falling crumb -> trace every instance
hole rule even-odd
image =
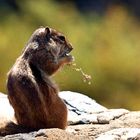
[[[83,72],[82,68],[78,68],[76,65],[76,63],[72,63],[68,65],[72,66],[72,68],[76,71],[81,73],[83,78],[83,80],[84,82],[89,84],[90,86],[91,84],[91,79],[92,79],[91,75],[89,75]]]

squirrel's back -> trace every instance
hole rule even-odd
[[[34,32],[22,53],[22,55],[18,58],[16,62],[11,69],[8,74],[7,86],[8,92],[8,96],[10,103],[14,109],[17,124],[11,123],[7,124],[4,132],[0,128],[0,133],[2,132],[6,134],[15,133],[20,132],[18,131],[24,132],[28,131],[37,130],[41,128],[58,128],[65,129],[67,125],[67,110],[66,106],[63,102],[58,95],[58,88],[52,81],[50,77],[63,65],[67,63],[70,63],[73,59],[68,53],[72,50],[71,46],[62,34],[53,29],[46,27],[48,28],[39,28]],[[10,128],[14,127],[14,129]]]

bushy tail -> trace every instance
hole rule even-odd
[[[8,122],[10,123],[7,123],[5,127],[0,128],[0,136],[4,136],[18,133],[27,133],[32,131],[34,131],[28,128],[26,128],[22,126],[18,125],[13,122]]]

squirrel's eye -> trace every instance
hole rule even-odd
[[[58,36],[58,37],[61,41],[65,41],[65,37],[63,36]]]

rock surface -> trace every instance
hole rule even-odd
[[[58,128],[50,129],[42,129],[38,131],[29,133],[22,134],[8,135],[4,137],[0,137],[1,140],[20,140],[18,139],[27,140],[36,140],[34,139],[41,140],[62,140],[60,139],[67,140],[90,140],[94,139],[101,140],[140,140],[140,111],[135,111],[131,112],[125,109],[108,109],[100,105],[90,98],[84,95],[78,93],[70,92],[66,91],[68,92],[62,92],[61,91],[60,96],[66,103],[69,111],[68,114],[68,121],[69,125],[66,130],[56,129]],[[12,120],[13,114],[13,110],[10,105],[9,103],[6,95],[0,94],[0,118],[2,114],[3,114],[2,118],[8,114],[7,120]],[[8,110],[5,110],[5,106],[8,107]],[[4,111],[5,113],[1,113]]]

